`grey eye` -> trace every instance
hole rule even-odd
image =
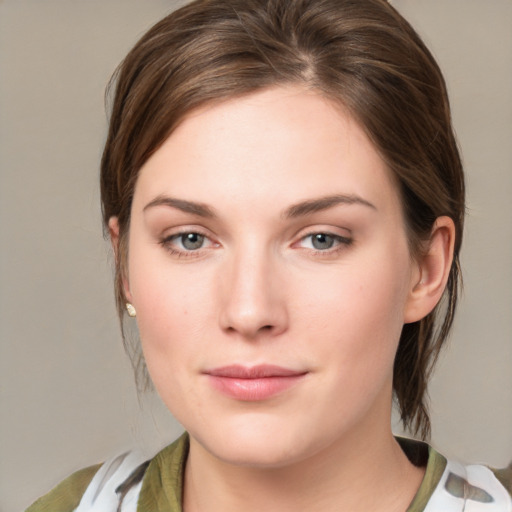
[[[191,232],[192,233],[187,233],[180,235],[180,240],[183,247],[188,250],[195,250],[199,249],[203,246],[205,237],[199,233],[195,233]]]
[[[318,233],[311,236],[312,242],[311,242],[313,247],[318,250],[326,250],[332,248],[334,244],[335,240],[334,236],[328,234],[322,233]]]

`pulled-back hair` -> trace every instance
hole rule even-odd
[[[453,219],[456,231],[454,257],[443,301],[423,320],[404,325],[395,360],[393,388],[404,426],[426,439],[430,430],[427,402],[427,385],[432,369],[452,324],[459,286],[459,253],[462,237],[464,209],[464,184],[461,162],[451,124],[449,104],[444,79],[433,57],[411,26],[385,0],[197,0],[168,15],[147,32],[129,53],[116,72],[111,83],[115,88],[109,130],[101,165],[101,190],[104,225],[114,216],[118,217],[120,236],[116,267],[116,299],[122,327],[126,304],[121,278],[126,272],[127,244],[132,200],[139,170],[189,112],[210,102],[218,102],[278,85],[301,85],[320,94],[341,105],[357,120],[391,171],[399,190],[412,258],[420,255],[437,217],[446,215]],[[136,371],[147,375],[138,342],[131,345],[122,334]]]

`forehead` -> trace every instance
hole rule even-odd
[[[338,193],[371,196],[374,202],[387,195],[388,202],[398,202],[398,195],[389,171],[382,159],[358,123],[339,105],[315,92],[296,87],[277,87],[249,95],[206,106],[187,115],[177,128],[141,169],[135,195],[149,201],[156,195],[165,194],[209,203],[213,198],[228,205],[235,197],[257,202],[264,196],[281,205],[310,197]]]

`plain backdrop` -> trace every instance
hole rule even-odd
[[[20,510],[73,471],[134,447],[150,454],[177,436],[181,428],[153,395],[137,399],[130,366],[122,350],[111,285],[112,271],[108,245],[102,238],[98,188],[98,166],[106,129],[103,90],[117,63],[147,28],[178,4],[169,0],[4,0],[0,2],[0,292],[1,387],[0,511]],[[511,0],[396,0],[392,3],[412,22],[437,57],[445,73],[451,95],[455,125],[465,161],[468,190],[468,215],[463,258],[465,290],[449,348],[444,352],[431,387],[434,445],[449,456],[503,466],[512,458],[512,6]]]

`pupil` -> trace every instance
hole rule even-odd
[[[203,243],[204,237],[197,233],[188,233],[182,236],[182,243],[184,248],[191,250],[197,249],[201,247]]]
[[[322,250],[328,249],[332,247],[334,240],[332,236],[323,233],[319,233],[314,235],[312,240],[312,244],[315,249]]]

